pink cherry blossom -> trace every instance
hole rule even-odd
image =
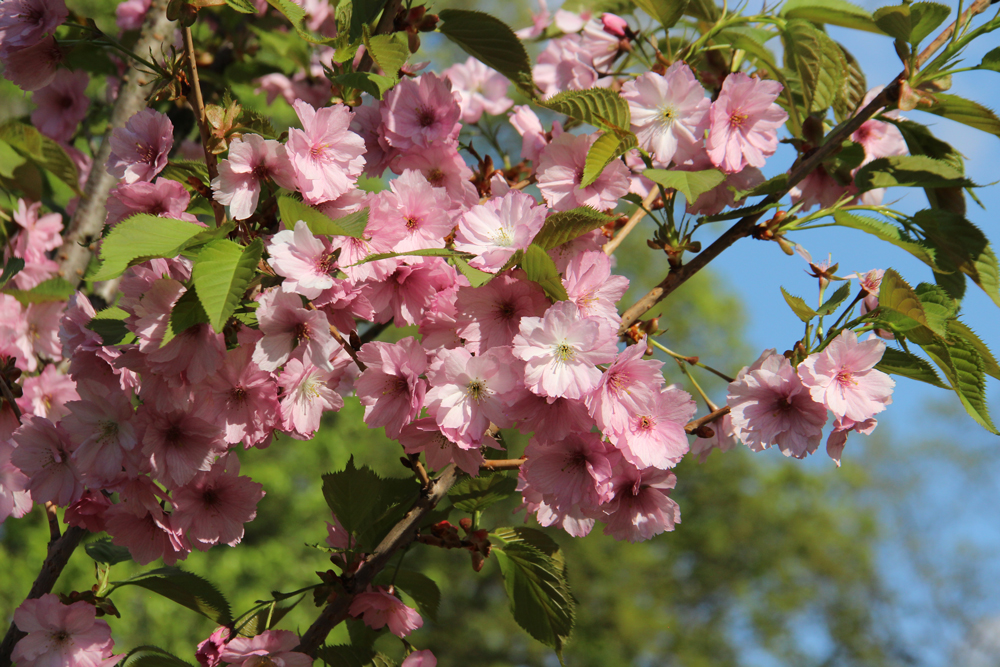
[[[107,211],[106,225],[113,225],[135,214],[143,213],[192,222],[199,222],[195,216],[185,211],[190,203],[190,192],[179,182],[159,177],[155,182],[138,181],[133,183],[120,183],[110,191],[106,205]]]
[[[138,112],[129,119],[124,127],[115,129],[111,136],[111,153],[108,158],[107,169],[110,174],[129,183],[140,181],[151,181],[166,165],[168,156],[173,144],[173,124],[166,115],[147,107]]]
[[[373,222],[386,234],[397,240],[393,251],[404,252],[426,248],[444,247],[443,240],[454,227],[448,194],[443,188],[434,188],[418,170],[405,170],[402,175],[390,182],[391,191],[384,191],[375,195],[370,214]]]
[[[30,511],[33,505],[30,494],[27,489],[31,480],[11,462],[11,456],[15,449],[15,443],[11,440],[0,437],[0,525],[10,516],[20,518]],[[9,407],[4,404],[5,411],[10,411]]]
[[[230,143],[228,157],[218,163],[218,176],[210,182],[217,201],[230,207],[231,216],[238,221],[248,218],[256,211],[263,181],[272,181],[279,187],[295,190],[295,176],[284,146],[277,141],[264,139],[257,134],[245,134]]]
[[[771,156],[777,148],[777,130],[788,119],[788,114],[773,102],[782,91],[782,85],[775,81],[752,78],[741,72],[729,74],[724,82],[719,97],[712,104],[710,114],[710,128],[706,145],[712,163],[728,173],[740,172],[747,165],[760,168],[764,166],[765,158]]]
[[[700,147],[705,131],[708,127],[708,114],[711,103],[686,63],[678,61],[670,66],[662,76],[651,71],[641,75],[633,81],[627,81],[622,88],[622,97],[628,101],[631,112],[632,130],[638,137],[639,145],[654,155],[655,159],[666,165],[673,160],[679,163],[684,161]]]
[[[365,163],[363,139],[349,129],[353,114],[346,106],[340,104],[316,110],[306,102],[299,100],[293,106],[303,126],[303,131],[291,127],[286,148],[295,175],[296,183],[304,198],[311,203],[318,203],[335,199],[352,188]]]
[[[408,170],[418,170],[433,187],[445,189],[451,201],[447,201],[446,208],[453,208],[457,205],[472,206],[479,202],[479,195],[475,187],[470,181],[474,173],[459,153],[456,146],[449,144],[436,143],[417,151],[402,153],[393,160],[391,166],[394,173],[401,174]]]
[[[30,479],[26,489],[35,503],[51,502],[64,507],[79,499],[83,492],[83,486],[78,469],[72,459],[72,446],[65,431],[45,418],[22,414],[21,425],[13,434],[12,438],[17,446],[11,456],[11,463]]]
[[[659,392],[665,381],[661,371],[662,362],[654,359],[643,360],[647,347],[645,338],[620,353],[615,360],[602,375],[588,402],[591,412],[600,428],[606,432],[621,432],[625,430],[630,415],[635,413],[640,408],[637,399]]]
[[[737,436],[754,451],[760,451],[776,444],[785,455],[801,459],[817,450],[827,418],[826,407],[814,400],[787,359],[770,348],[752,366],[744,368],[730,385],[727,403],[731,409],[732,420]]]
[[[105,513],[112,505],[110,498],[99,491],[86,490],[80,499],[67,508],[64,515],[64,522],[69,525],[81,527],[95,534],[106,531],[106,522]]]
[[[373,590],[370,585],[367,591],[357,594],[351,602],[349,609],[349,613],[356,618],[361,617],[365,624],[376,630],[388,625],[391,632],[400,637],[404,637],[423,625],[423,620],[416,611],[408,607],[398,598],[389,592],[385,587],[377,586]]]
[[[426,73],[414,79],[403,79],[387,95],[381,108],[384,136],[390,145],[404,151],[423,148],[438,143],[454,144],[462,126],[459,122],[461,111],[458,94],[452,91],[452,85],[450,81],[433,73]]]
[[[8,0],[0,6],[0,58],[5,58],[13,52],[23,50],[40,42],[45,35],[52,35],[57,27],[65,21],[68,15],[68,10],[63,0]]]
[[[633,543],[646,540],[660,533],[674,530],[676,524],[681,522],[679,505],[667,494],[676,486],[676,478],[673,473],[653,468],[640,470],[625,462],[620,462],[611,483],[614,498],[601,509],[606,513],[604,534],[610,535],[619,540],[626,540]]]
[[[268,247],[271,265],[277,274],[286,278],[281,287],[283,292],[293,292],[314,300],[324,290],[333,286],[334,282],[335,259],[331,247],[324,239],[315,237],[305,221],[299,220],[294,224],[294,230],[283,230],[273,236]]]
[[[877,426],[876,418],[870,418],[862,422],[855,422],[845,417],[835,419],[832,430],[827,438],[826,450],[830,458],[840,467],[842,454],[849,434],[853,431],[867,435],[871,434]]]
[[[260,329],[264,336],[257,344],[252,360],[264,371],[274,371],[288,360],[295,353],[304,355],[304,360],[321,369],[329,371],[333,369],[330,361],[340,347],[331,336],[325,315],[320,311],[305,309],[299,295],[276,291],[272,291],[261,297],[257,311]]]
[[[73,137],[77,127],[86,115],[90,103],[85,94],[90,77],[83,71],[58,70],[51,84],[35,92],[32,99],[38,107],[31,114],[32,123],[42,133],[59,142],[67,142]]]
[[[409,264],[400,263],[394,272],[380,282],[370,283],[368,297],[376,313],[375,320],[379,322],[385,322],[393,318],[397,325],[408,324],[418,324],[438,292],[454,287],[460,281],[457,271],[439,257],[429,257],[419,263]]]
[[[550,397],[583,398],[595,389],[602,373],[595,365],[614,361],[616,348],[613,332],[607,329],[607,325],[596,318],[581,317],[578,307],[573,302],[561,301],[548,309],[543,318],[531,317],[521,318],[520,333],[513,339],[513,355],[526,362],[525,385],[536,394]]]
[[[597,137],[597,133],[590,135],[580,135],[562,134],[551,142],[541,153],[537,171],[538,186],[546,202],[554,211],[563,211],[582,206],[603,210],[613,208],[621,197],[627,193],[629,188],[628,168],[619,160],[613,160],[593,183],[581,188],[582,179],[587,153]]]
[[[76,389],[76,383],[68,376],[60,373],[55,365],[50,364],[45,367],[41,374],[26,378],[22,386],[22,396],[16,400],[23,413],[28,413],[47,418],[51,421],[58,422],[69,412],[66,406],[67,402],[80,399]]]
[[[259,368],[251,359],[254,349],[252,345],[245,344],[226,352],[225,362],[217,372],[207,378],[205,382],[207,389],[205,399],[210,402],[212,414],[217,415],[217,419],[225,428],[225,441],[229,444],[243,443],[245,447],[264,446],[270,441],[270,434],[279,422],[278,387],[270,373]]]
[[[477,476],[485,458],[479,449],[467,449],[452,441],[432,418],[424,418],[408,424],[401,430],[398,439],[408,454],[424,453],[428,468],[432,470],[441,470],[450,463],[453,463],[460,469],[472,476]],[[486,436],[482,439],[484,444],[493,446],[495,442],[491,437]]]
[[[674,467],[690,449],[684,427],[696,412],[696,405],[688,393],[672,385],[661,392],[637,394],[634,409],[630,412],[624,429],[613,432],[612,439],[626,460],[641,469],[650,468],[668,469]]]
[[[533,514],[540,525],[546,527],[557,527],[564,530],[573,537],[584,537],[588,535],[595,525],[595,518],[587,516],[584,509],[578,506],[568,506],[561,508],[554,508],[546,502],[543,495],[528,484],[523,478],[519,476],[517,489],[522,495],[522,504],[515,512],[526,511],[528,515]],[[591,511],[595,515],[601,515],[600,509]]]
[[[601,22],[604,30],[610,34],[619,37],[626,37],[625,31],[628,26],[627,21],[623,18],[614,14],[605,12],[601,17]]]
[[[462,123],[477,123],[484,112],[494,116],[504,113],[514,102],[506,96],[509,85],[507,78],[474,58],[470,57],[463,63],[456,63],[443,71],[442,75],[450,80],[454,90],[458,93],[462,114]]]
[[[545,50],[540,54],[532,71],[534,82],[542,89],[544,98],[548,98],[567,90],[582,90],[594,87],[598,79],[598,73],[594,68],[591,54],[582,48],[580,36],[574,35],[566,35],[559,38],[551,40]]]
[[[107,531],[112,538],[112,543],[127,548],[133,560],[142,566],[162,558],[166,565],[173,565],[179,560],[184,560],[190,552],[190,548],[179,531],[172,525],[171,516],[154,503],[154,507],[144,507],[132,501],[120,502],[108,509],[105,515]]]
[[[430,650],[422,650],[411,653],[401,664],[400,667],[437,667],[437,660]]]
[[[520,191],[511,191],[502,197],[493,199],[482,205],[474,206],[461,216],[455,239],[455,249],[477,255],[468,262],[473,267],[493,273],[497,273],[517,250],[527,248],[544,223],[547,209],[538,205],[534,198]]]
[[[96,608],[83,600],[69,605],[62,604],[57,595],[47,593],[36,599],[25,600],[14,612],[14,624],[27,635],[18,642],[10,657],[20,667],[51,667],[57,665],[77,667],[111,667],[121,660],[122,655],[112,655],[114,642],[111,636],[111,631],[106,621],[96,619]]]
[[[380,178],[390,164],[399,155],[399,150],[391,146],[386,139],[382,122],[382,115],[377,102],[373,104],[365,104],[354,108],[355,116],[350,126],[351,130],[363,138],[365,145],[365,155],[366,163],[364,172],[368,177]]]
[[[256,505],[265,495],[262,485],[245,476],[239,476],[239,462],[235,454],[229,454],[216,462],[209,471],[197,473],[189,483],[173,491],[171,501],[174,507],[172,518],[175,526],[183,532],[194,548],[205,551],[215,544],[238,545],[244,534],[244,524],[256,518]]]
[[[221,661],[243,667],[262,667],[267,664],[276,667],[311,667],[314,661],[310,656],[292,650],[299,644],[299,637],[293,632],[286,630],[267,630],[251,638],[236,637],[227,642],[219,653]]]
[[[542,494],[545,503],[555,511],[568,511],[577,505],[592,511],[612,498],[611,483],[613,464],[619,458],[615,450],[603,441],[599,433],[576,433],[558,441],[547,442],[533,439],[525,450],[527,461],[522,465],[520,475],[531,488]]]
[[[277,383],[284,391],[280,404],[280,413],[282,421],[282,429],[295,432],[290,435],[302,439],[307,439],[319,428],[322,412],[329,410],[339,410],[344,406],[343,398],[335,391],[338,381],[338,374],[332,370],[328,371],[298,359],[293,359],[286,363]]]
[[[511,409],[512,414],[517,415],[517,429],[524,434],[532,433],[540,440],[556,442],[573,433],[589,433],[596,424],[589,414],[585,401],[563,398],[553,399],[527,392]]]
[[[198,472],[209,470],[215,458],[226,450],[222,429],[193,412],[179,410],[164,412],[148,409],[144,405],[140,412],[145,418],[142,454],[150,458],[155,479],[171,487],[179,487],[189,483]]]
[[[611,68],[614,61],[623,51],[621,40],[605,28],[605,22],[596,18],[592,18],[586,22],[581,34],[580,49],[589,56],[595,70],[599,72],[606,72]]]
[[[516,269],[499,275],[488,283],[477,288],[465,287],[459,288],[455,302],[458,310],[465,318],[458,325],[458,335],[465,339],[471,351],[480,354],[493,347],[510,345],[519,331],[522,317],[542,317],[550,304],[540,287],[527,279],[522,269]]]
[[[798,367],[798,375],[814,400],[823,404],[839,419],[848,419],[854,422],[864,422],[886,408],[892,401],[891,395],[895,382],[886,374],[873,368],[883,357],[886,346],[884,342],[873,336],[862,342],[858,341],[857,333],[845,329],[820,353],[809,355]]]
[[[117,5],[115,12],[117,26],[121,31],[137,30],[141,27],[152,4],[152,0],[126,0]]]
[[[195,656],[198,662],[201,667],[217,667],[221,662],[220,652],[225,648],[228,639],[231,634],[237,634],[224,626],[220,626],[206,639],[198,644]]]
[[[413,337],[407,337],[393,344],[375,341],[364,345],[358,353],[358,359],[367,366],[355,383],[355,389],[360,400],[365,407],[365,422],[371,428],[385,426],[387,435],[392,438],[398,437],[401,429],[416,417],[423,405],[428,382],[420,377],[426,372],[428,365],[427,353]]]
[[[522,138],[521,158],[536,162],[542,150],[549,144],[550,140],[562,134],[562,129],[559,123],[555,121],[551,133],[547,134],[539,119],[529,105],[514,106],[514,110],[510,117],[510,123]]]
[[[55,79],[59,67],[65,59],[64,51],[52,36],[46,36],[38,42],[30,46],[4,53],[0,53],[0,61],[4,65],[3,76],[25,91],[35,91],[50,85]]]
[[[126,396],[118,391],[105,397],[91,396],[88,400],[74,401],[68,404],[70,413],[61,423],[75,447],[73,457],[84,481],[92,488],[106,487],[120,481],[126,451],[133,450],[142,434],[138,432],[133,421],[134,411]]]
[[[627,289],[629,282],[627,278],[612,274],[611,258],[601,250],[580,252],[570,260],[563,271],[563,284],[567,291],[569,300],[575,303],[584,317],[596,317],[618,324],[620,320],[616,305]]]

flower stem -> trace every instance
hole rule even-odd
[[[698,357],[691,357],[679,354],[667,348],[655,340],[650,338],[649,343],[674,358],[688,363],[688,364],[702,368],[729,382],[734,382],[733,378],[699,361]]]

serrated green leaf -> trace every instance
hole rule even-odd
[[[26,158],[22,157],[11,145],[4,141],[0,141],[0,176],[7,178],[13,178],[14,172],[17,168],[27,162]]]
[[[245,14],[256,14],[256,9],[253,3],[248,0],[226,0],[226,4],[237,12]]]
[[[356,468],[352,456],[347,463],[344,470],[323,475],[323,495],[330,509],[349,533],[356,534],[363,530],[374,509],[381,494],[382,479],[367,466]]]
[[[33,303],[40,303],[66,301],[75,291],[75,287],[62,278],[56,277],[42,282],[30,290],[8,289],[4,292],[18,300],[21,304],[26,306]]]
[[[787,0],[782,7],[780,15],[790,19],[804,19],[815,23],[833,25],[882,34],[880,30],[876,25],[869,12],[845,0]]]
[[[190,663],[186,662],[164,650],[154,646],[141,646],[131,650],[126,656],[118,665],[118,667],[192,667]]]
[[[819,315],[800,297],[788,293],[782,286],[781,291],[786,302],[792,310],[803,322],[807,323]]]
[[[958,96],[938,92],[934,96],[935,103],[928,107],[923,106],[917,107],[921,111],[925,111],[969,126],[1000,137],[1000,121],[992,110],[978,103]]]
[[[298,35],[303,39],[312,44],[321,45],[331,45],[337,42],[337,38],[327,38],[316,34],[305,27],[304,22],[306,14],[304,9],[291,0],[267,0],[268,3],[286,17],[292,25]]]
[[[362,36],[366,25],[371,23],[379,14],[383,9],[387,0],[351,0],[350,5],[351,11],[349,37],[352,42]]]
[[[846,62],[845,77],[840,92],[834,102],[833,109],[837,123],[843,122],[860,108],[868,89],[864,73],[856,58],[840,44]]]
[[[249,283],[255,273],[263,253],[264,247],[262,242],[258,237],[245,247],[227,239],[221,239],[210,242],[203,247],[194,262],[192,270],[192,281],[196,292],[214,330],[221,333],[226,323],[238,306]]]
[[[532,636],[544,644],[560,651],[569,637],[575,621],[575,602],[570,591],[563,569],[553,558],[527,543],[516,542],[494,548],[504,579],[504,583],[515,621]]]
[[[0,139],[16,151],[24,158],[32,162],[38,167],[47,171],[64,183],[76,194],[82,195],[78,182],[79,174],[76,165],[62,146],[58,142],[40,133],[36,128],[12,119],[0,124]]]
[[[124,320],[129,317],[129,313],[120,308],[113,306],[97,312],[86,326],[100,335],[104,344],[109,346],[124,342],[131,342],[124,339],[133,335],[126,327]]]
[[[951,12],[951,8],[946,5],[933,2],[917,2],[909,5],[910,12],[911,32],[908,39],[914,46],[918,45],[946,20]]]
[[[615,132],[605,132],[591,145],[586,157],[580,187],[587,187],[595,182],[610,163],[638,145],[636,136],[630,132],[624,132],[620,134]]]
[[[785,47],[786,66],[796,72],[801,80],[803,97],[807,111],[821,111],[833,105],[841,90],[847,74],[847,61],[839,46],[831,38],[808,21],[803,19],[789,19],[782,34]]]
[[[908,42],[912,31],[912,23],[909,8],[905,5],[894,5],[880,8],[874,12],[873,18],[878,28],[893,38]]]
[[[86,552],[94,561],[106,564],[111,565],[132,560],[129,550],[125,547],[112,544],[110,538],[103,538],[87,544],[84,547]]]
[[[241,617],[235,621],[234,625],[239,635],[246,637],[252,637],[274,627],[305,598],[306,593],[274,600],[271,604]]]
[[[916,213],[910,220],[924,232],[926,241],[936,247],[939,264],[941,264],[942,254],[946,256],[950,266],[962,272],[974,281],[1000,307],[1000,265],[985,235],[982,231],[962,215],[939,209],[926,209]],[[941,269],[950,268],[941,265]]]
[[[439,26],[438,30],[467,53],[505,76],[530,98],[536,97],[531,71],[531,61],[521,41],[505,23],[489,14],[477,11],[454,9],[443,9],[438,12],[438,16],[443,23]]]
[[[975,349],[982,359],[984,372],[994,378],[1000,379],[1000,365],[992,353],[983,341],[979,338],[977,334],[963,322],[956,319],[952,319],[947,323],[949,338],[961,338]]]
[[[225,598],[213,584],[201,576],[173,567],[164,567],[142,573],[124,581],[112,582],[114,589],[126,586],[138,586],[156,593],[209,618],[221,625],[228,625],[232,619],[229,605]]]
[[[579,207],[566,211],[553,213],[547,217],[532,242],[546,251],[554,248],[613,221],[615,217],[588,207]]]
[[[194,176],[207,186],[210,182],[209,176],[206,164],[202,162],[190,160],[178,160],[174,161],[169,161],[166,167],[159,173],[159,177],[165,178],[179,182],[184,185],[189,190],[193,191],[193,187],[188,182],[189,177]]]
[[[646,169],[642,175],[665,187],[674,189],[682,192],[689,203],[693,204],[699,196],[723,183],[726,177],[724,173],[717,169],[711,169],[700,171],[689,171],[654,169]]]
[[[565,566],[565,559],[557,542],[548,534],[540,530],[522,526],[496,528],[490,535],[505,545],[515,543],[526,543],[552,558],[563,570]]]
[[[866,216],[857,215],[838,210],[834,214],[835,223],[841,226],[856,229],[872,235],[905,250],[932,268],[937,268],[934,250],[922,244],[919,240],[913,239],[903,230],[892,224]]]
[[[439,587],[430,577],[418,572],[404,569],[392,570],[382,570],[375,579],[375,583],[386,586],[392,584],[408,596],[415,602],[420,613],[436,621],[441,595]]]
[[[886,348],[880,361],[874,368],[889,374],[896,375],[923,382],[939,388],[950,389],[950,387],[942,382],[929,362],[913,354],[892,348]]]
[[[502,474],[484,474],[477,477],[463,477],[452,488],[448,494],[453,506],[460,511],[471,513],[482,510],[514,494],[516,490],[517,478]]]
[[[172,309],[169,322],[161,342],[161,348],[166,346],[178,335],[189,328],[200,324],[209,322],[209,318],[198,297],[195,289],[191,288],[182,294]]]
[[[893,313],[900,317],[891,319],[899,331],[907,331],[918,326],[927,327],[927,319],[922,305],[915,291],[892,269],[886,269],[881,282],[879,294],[879,307],[887,313]]]
[[[948,341],[949,352],[955,373],[954,386],[957,393],[966,410],[975,421],[992,433],[1000,435],[990,418],[985,393],[986,387],[983,361],[973,345],[963,338],[953,338]]]
[[[146,214],[137,214],[120,222],[114,226],[102,242],[100,252],[101,263],[93,275],[88,276],[87,280],[98,281],[108,280],[119,276],[130,266],[155,258],[172,258],[177,256],[197,234],[204,232],[205,228],[194,223]]]
[[[851,286],[849,282],[845,282],[835,291],[833,295],[816,310],[816,313],[821,316],[826,316],[834,312],[850,296],[851,290]]]
[[[905,155],[879,158],[860,168],[855,176],[855,184],[860,192],[895,186],[931,188],[954,187],[971,187],[975,185],[963,176],[962,172],[947,162],[922,155]]]
[[[25,264],[24,259],[16,257],[11,257],[4,265],[2,273],[0,273],[0,290],[24,268]]]
[[[631,123],[630,110],[626,101],[613,91],[606,88],[589,88],[591,89],[565,91],[547,100],[539,102],[541,106],[581,121],[603,130],[629,130]]]
[[[385,93],[387,92],[397,83],[398,79],[369,72],[353,72],[334,76],[332,81],[340,85],[356,89],[369,94],[375,99],[382,100]]]
[[[495,275],[485,272],[470,266],[468,262],[463,257],[454,257],[453,262],[457,270],[468,279],[472,287],[479,287],[490,281]]]
[[[410,55],[407,46],[400,40],[399,33],[376,35],[369,35],[366,27],[364,31],[364,43],[373,59],[386,76],[398,82],[400,70]]]
[[[568,295],[563,285],[558,271],[554,262],[544,249],[533,242],[524,253],[521,264],[529,280],[538,283],[542,288],[546,295],[554,301],[568,300]]]
[[[321,235],[348,236],[355,238],[362,238],[368,221],[369,208],[365,208],[337,219],[333,219],[311,206],[288,195],[280,195],[278,199],[278,208],[281,219],[287,228],[292,229],[299,220],[306,222],[313,234]]]
[[[957,304],[944,289],[937,285],[926,283],[920,283],[914,290],[921,302],[928,322],[928,328],[941,337],[947,336],[947,322],[957,315]]]
[[[978,67],[982,69],[990,70],[1000,72],[1000,47],[996,47],[983,56],[982,60]]]
[[[668,29],[672,27],[680,20],[688,6],[690,0],[633,0],[634,4],[643,10],[652,18],[658,21],[664,29]]]

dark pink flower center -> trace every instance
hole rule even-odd
[[[417,110],[417,118],[418,122],[421,127],[428,127],[432,125],[436,122],[436,118],[433,109],[422,108]]]
[[[640,416],[637,425],[639,430],[642,431],[647,432],[651,430],[655,427],[655,422],[651,416]]]
[[[437,186],[444,181],[445,175],[443,171],[438,168],[433,168],[429,173],[427,177],[428,181],[433,185]]]
[[[241,385],[237,385],[232,389],[231,394],[231,400],[236,403],[242,403],[246,401],[248,395],[246,389]]]
[[[416,228],[420,225],[421,220],[415,216],[411,215],[404,218],[406,222],[406,227],[408,230],[412,230]]]
[[[515,309],[514,304],[509,301],[505,301],[498,304],[496,311],[498,318],[505,321],[509,321],[515,317]]]
[[[140,157],[140,162],[152,164],[155,159],[157,153],[150,144],[145,144],[140,142],[136,144],[136,148],[137,152]]]
[[[328,274],[333,270],[335,263],[335,259],[333,255],[328,253],[325,253],[318,258],[317,258],[314,265],[315,269],[318,274]]]
[[[294,329],[294,334],[296,341],[296,345],[300,344],[302,341],[309,340],[310,336],[310,332],[308,324],[304,322],[299,322]]]
[[[836,378],[836,382],[842,386],[847,387],[847,386],[856,385],[857,381],[853,377],[853,373],[848,370],[842,370],[837,374]]]
[[[184,435],[183,430],[178,426],[180,425],[172,424],[164,433],[164,439],[167,444],[172,445],[179,444]]]

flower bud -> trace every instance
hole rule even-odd
[[[604,13],[601,18],[601,20],[605,32],[620,37],[626,37],[627,22],[622,18],[616,15],[609,13]]]

